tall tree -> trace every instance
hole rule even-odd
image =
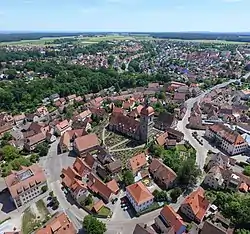
[[[96,218],[90,215],[88,215],[84,217],[83,224],[83,228],[86,232],[88,234],[103,234],[107,231],[106,224],[100,221]]]

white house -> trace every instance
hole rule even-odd
[[[224,150],[230,155],[234,155],[242,153],[246,151],[248,147],[247,143],[241,135],[237,132],[233,130],[221,123],[220,123],[209,126],[206,130],[205,135],[205,137],[213,141],[217,142],[218,146],[222,148]]]
[[[154,196],[152,194],[145,186],[142,182],[138,182],[138,183],[133,184],[126,187],[126,195],[130,202],[134,208],[136,212],[139,212],[146,209],[152,204],[154,200]]]
[[[221,188],[223,184],[224,180],[222,175],[222,171],[220,170],[222,170],[219,166],[215,166],[211,168],[205,177],[203,183],[211,188],[216,189]]]

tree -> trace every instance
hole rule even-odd
[[[243,174],[247,176],[250,176],[250,165],[246,166],[244,168]]]
[[[36,152],[38,152],[39,156],[42,157],[47,155],[48,153],[49,148],[47,143],[41,143],[37,145],[35,149]]]
[[[175,188],[171,191],[170,196],[172,200],[172,201],[176,202],[178,198],[182,193],[182,192],[181,188],[177,187]]]
[[[48,186],[45,185],[41,188],[42,192],[43,193],[44,193],[48,190]]]
[[[237,229],[235,232],[235,234],[250,234],[250,230],[242,229]]]
[[[2,140],[6,140],[7,141],[11,140],[12,136],[9,132],[5,132],[2,138]]]
[[[195,163],[195,160],[193,159],[188,158],[182,163],[179,169],[177,174],[177,178],[180,184],[182,184],[186,186],[192,186],[196,184],[197,182],[197,177],[201,175],[201,171],[200,170]]]
[[[126,64],[124,63],[122,63],[121,68],[123,70],[127,69],[126,68]]]
[[[155,201],[159,202],[168,201],[168,195],[166,191],[153,190],[155,191],[153,193]]]
[[[37,154],[32,154],[29,159],[32,163],[36,163],[38,161],[39,157]]]
[[[132,172],[128,170],[125,170],[123,173],[123,180],[126,186],[130,185],[134,183],[134,177]]]
[[[93,200],[93,199],[91,194],[90,193],[84,201],[84,205],[87,206],[91,204]]]
[[[88,234],[103,234],[107,231],[106,224],[100,221],[96,218],[90,215],[88,215],[84,217],[83,224],[83,228],[86,232]]]
[[[109,55],[107,60],[109,65],[112,66],[114,63],[115,57],[112,55],[110,55],[110,57]]]
[[[20,157],[18,150],[14,147],[15,146],[8,145],[4,146],[1,150],[1,154],[3,155],[3,159],[7,162],[13,161],[15,159],[19,157]]]

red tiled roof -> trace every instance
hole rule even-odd
[[[186,197],[183,203],[181,204],[188,204],[196,217],[198,218],[196,219],[202,220],[209,206],[209,202],[206,198],[205,195],[205,190],[200,187],[195,191],[194,191]]]
[[[161,210],[160,214],[168,223],[169,221],[170,226],[174,227],[175,233],[177,233],[183,225],[184,226],[185,226],[185,222],[184,224],[183,220],[180,215],[175,212],[172,207],[171,207],[167,205]]]
[[[165,145],[166,141],[168,137],[168,132],[166,132],[162,134],[158,137],[157,137],[156,141],[158,145],[162,146]]]
[[[237,145],[243,144],[245,141],[241,135],[235,131],[232,130],[223,124],[215,124],[211,126],[210,125],[209,130],[221,136],[221,138],[222,138],[232,144]]]
[[[54,217],[42,228],[35,232],[35,234],[71,234],[75,234],[77,233],[73,225],[68,218],[65,213],[62,213]]]
[[[87,185],[89,189],[93,192],[97,193],[104,198],[104,199],[109,200],[110,197],[112,193],[112,190],[104,183],[97,177],[93,174],[91,172],[88,177],[89,181]]]
[[[90,134],[76,138],[74,142],[76,147],[79,152],[81,152],[89,149],[99,145],[99,141],[97,135],[93,133]]]
[[[104,202],[101,200],[98,201],[94,204],[93,209],[96,213],[104,206]]]
[[[141,183],[143,182],[139,182],[134,184],[133,184],[126,187],[126,191],[132,196],[135,202],[139,205],[148,201],[154,198],[154,197],[151,193],[146,187],[146,186]]]
[[[129,159],[130,168],[131,167],[133,172],[135,172],[139,169],[137,168],[140,168],[147,164],[146,156],[145,153],[140,153],[142,154],[139,154]]]
[[[144,106],[141,110],[140,115],[142,115],[149,116],[154,114],[154,110],[153,107],[149,106]]]
[[[25,167],[20,171],[14,171],[8,176],[4,178],[6,185],[8,188],[12,197],[14,198],[18,196],[18,191],[23,192],[24,188],[28,188],[35,183],[42,183],[46,181],[46,178],[42,168],[40,167],[36,164],[34,164],[29,167]]]
[[[119,191],[119,187],[116,181],[116,179],[115,181],[114,179],[106,183],[107,187],[110,188],[111,191],[115,194]]]

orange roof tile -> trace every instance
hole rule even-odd
[[[205,190],[200,187],[195,191],[194,191],[186,197],[183,203],[184,204],[188,204],[193,212],[197,219],[202,220],[209,206],[209,202],[206,198],[205,195]]]
[[[106,183],[107,187],[115,194],[119,191],[119,187],[116,181],[116,179],[115,181],[114,179]]]
[[[87,150],[91,148],[99,145],[99,141],[97,135],[93,133],[90,134],[76,138],[75,141],[76,148],[77,148],[79,152],[81,152]]]
[[[180,215],[175,212],[172,207],[171,207],[167,205],[168,206],[166,206],[161,210],[160,214],[165,220],[169,222],[170,226],[174,227],[175,233],[177,233],[183,225],[184,226],[185,226],[185,222],[184,224],[183,220]]]
[[[138,205],[139,205],[154,198],[154,197],[151,193],[142,182],[138,182],[138,183],[133,184],[126,187],[126,191],[131,195],[137,204]]]
[[[239,188],[240,191],[244,192],[248,192],[249,187],[248,186],[247,184],[243,182],[243,184],[242,182]]]
[[[61,213],[53,218],[42,228],[35,232],[37,234],[55,234],[53,233],[60,234],[76,234],[76,231],[72,224],[68,218],[65,213]]]
[[[101,200],[98,201],[94,204],[93,209],[96,213],[104,206],[104,202]]]
[[[139,154],[135,156],[130,159],[129,158],[129,163],[131,167],[133,172],[135,172],[140,168],[147,164],[146,156],[145,153],[140,153],[142,154]]]

